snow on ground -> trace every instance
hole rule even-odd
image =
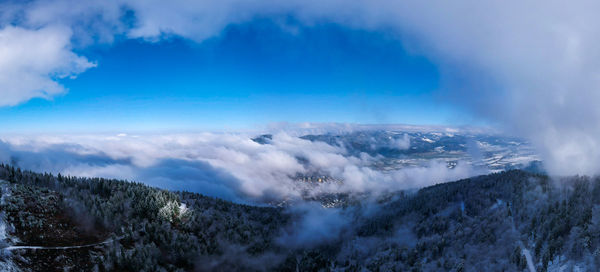
[[[527,263],[528,270],[531,272],[536,272],[536,271],[531,253],[529,250],[524,247],[523,246],[522,253],[525,256]]]
[[[585,263],[580,262],[576,262],[569,260],[563,255],[555,257],[553,261],[548,265],[547,272],[576,272],[593,271],[597,271],[590,267]]]
[[[490,208],[490,210],[492,210],[502,206],[504,202],[502,201],[504,200],[498,199],[497,198],[496,203],[493,204]]]
[[[0,271],[7,272],[14,272],[21,271],[15,263],[11,260],[7,258],[3,259],[5,260],[0,260]]]
[[[3,216],[0,216],[0,241],[3,241],[7,239],[6,226],[6,224],[4,220]]]
[[[59,250],[74,249],[81,248],[94,247],[112,243],[113,241],[122,239],[124,236],[114,239],[108,239],[102,242],[83,245],[71,246],[9,246],[5,248],[3,250],[10,251],[22,249],[48,250]]]
[[[16,264],[12,261],[10,257],[10,252],[3,247],[0,251],[0,271],[12,272],[21,271]],[[4,214],[3,211],[0,215],[0,244],[6,244],[10,242],[10,238],[7,232],[7,228]],[[7,182],[3,180],[0,180],[0,195],[1,193],[0,201],[3,205],[5,202],[5,197],[11,193],[7,187]]]
[[[178,208],[179,208],[179,215],[180,217],[184,215],[186,212],[187,214],[188,209],[186,204],[185,203],[181,203]]]
[[[423,136],[421,140],[429,143],[433,143],[436,142],[430,139],[425,137],[424,137]]]
[[[4,212],[0,212],[0,242],[6,242],[7,238],[8,238],[6,225],[5,216]],[[4,205],[5,203],[5,197],[10,195],[10,192],[8,188],[7,189],[7,184],[5,180],[0,180],[0,196],[1,194],[0,201],[0,205]]]

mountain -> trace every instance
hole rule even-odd
[[[341,134],[330,134],[308,135],[300,137],[307,140],[324,142],[330,145],[344,147],[352,155],[358,156],[361,152],[381,158],[373,167],[384,170],[392,170],[406,167],[427,165],[432,160],[446,161],[449,167],[454,167],[458,161],[464,161],[475,166],[485,168],[493,171],[514,169],[528,167],[532,163],[540,161],[529,142],[519,138],[499,135],[463,132],[429,132],[376,130],[374,131],[363,131]],[[269,143],[264,139],[269,135],[262,135],[254,140],[263,143]]]
[[[0,165],[0,175],[2,192],[0,236],[2,240],[0,266],[3,271],[363,271],[548,271],[570,270],[593,271],[600,269],[600,179],[585,177],[553,179],[541,174],[512,170],[427,187],[414,192],[399,192],[365,198],[339,208],[326,209],[308,202],[282,208],[239,204],[187,192],[172,192],[150,187],[139,183],[108,179],[69,177],[23,171],[7,165]]]

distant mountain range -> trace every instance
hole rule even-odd
[[[417,167],[425,169],[429,168],[432,163],[442,163],[449,169],[455,168],[459,164],[465,164],[481,173],[488,173],[516,169],[522,169],[535,173],[544,173],[543,164],[530,144],[523,139],[495,134],[486,134],[469,131],[440,132],[432,129],[430,131],[422,132],[411,130],[400,131],[380,130],[367,130],[343,133],[311,134],[298,136],[302,139],[314,142],[320,142],[346,150],[343,156],[360,158],[363,153],[373,158],[367,167],[377,171],[388,172]],[[335,207],[344,206],[349,201],[357,201],[369,195],[360,195],[349,193],[336,193],[326,192],[320,193],[323,183],[344,184],[344,178],[317,170],[310,174],[299,174],[293,177],[299,184],[297,189],[305,192],[305,200],[319,201],[324,207]],[[274,136],[270,134],[263,134],[252,139],[256,142],[265,145],[271,144]],[[289,205],[289,201],[285,199],[271,202],[275,206]],[[303,158],[297,157],[298,161],[308,165],[311,163]]]
[[[541,162],[539,157],[528,142],[520,138],[490,134],[446,132],[425,132],[374,130],[335,134],[304,135],[299,137],[306,140],[323,142],[330,145],[342,147],[348,151],[348,155],[359,156],[361,152],[380,158],[372,166],[379,170],[392,170],[412,166],[425,166],[432,161],[445,161],[450,168],[455,166],[458,161],[462,161],[477,167],[485,168],[491,171],[518,169],[530,167],[541,168]],[[260,144],[268,144],[273,136],[269,134],[264,134],[252,139]]]
[[[388,169],[395,169],[407,166],[423,165],[432,160],[442,160],[448,162],[448,166],[452,167],[456,161],[464,161],[479,167],[485,167],[491,170],[504,170],[528,167],[533,161],[540,161],[533,149],[527,141],[515,137],[481,134],[468,134],[433,132],[372,131],[364,131],[338,135],[325,134],[321,135],[307,135],[300,138],[315,141],[321,141],[333,145],[343,146],[352,154],[357,154],[363,152],[373,156],[382,156],[381,161],[373,167]]]

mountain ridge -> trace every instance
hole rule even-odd
[[[525,271],[532,266],[541,271],[553,271],[561,267],[576,267],[591,270],[599,267],[600,233],[600,179],[587,177],[564,178],[558,183],[546,175],[513,170],[429,186],[413,193],[401,192],[382,198],[369,199],[341,208],[328,209],[309,204],[285,208],[251,206],[186,192],[170,192],[138,183],[97,178],[81,178],[39,174],[0,164],[0,177],[11,192],[3,191],[2,211],[9,235],[16,237],[22,247],[31,241],[51,241],[53,237],[39,237],[54,219],[43,217],[50,212],[36,212],[35,207],[53,207],[58,219],[64,217],[64,224],[78,230],[75,240],[93,234],[97,242],[113,239],[108,243],[97,246],[60,251],[26,249],[2,250],[3,263],[13,262],[18,271],[41,271],[50,267],[58,271],[86,268],[97,271],[240,271],[355,271],[359,270],[382,271],[477,271],[483,267],[490,271]]]

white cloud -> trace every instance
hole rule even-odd
[[[387,0],[331,1],[250,1],[242,3],[235,1],[204,2],[196,5],[186,5],[184,1],[174,5],[147,5],[140,13],[143,19],[139,27],[133,30],[138,36],[157,37],[160,29],[197,40],[218,34],[225,25],[263,16],[291,14],[307,25],[323,21],[337,23],[356,28],[391,32],[399,37],[413,53],[424,55],[440,66],[443,80],[444,99],[467,107],[475,114],[496,123],[510,131],[529,138],[540,150],[550,171],[555,174],[594,174],[599,172],[600,156],[600,108],[594,104],[600,100],[600,54],[597,49],[600,44],[600,23],[595,12],[600,6],[598,1],[572,1],[567,4],[561,1],[473,1],[469,0],[451,1],[395,1]],[[184,14],[177,20],[169,20],[175,14]]]
[[[35,97],[48,98],[65,92],[64,88],[53,79],[74,76],[93,66],[86,58],[78,56],[70,51],[70,40],[71,33],[69,28],[61,27],[46,27],[35,30],[30,30],[17,27],[8,26],[0,29],[0,106],[15,105]]]
[[[407,135],[409,134],[404,134],[404,136],[402,138],[394,139],[389,140],[391,141],[390,145],[392,148],[396,148],[402,150],[408,149],[410,146],[410,137]]]
[[[451,1],[393,1],[387,0],[331,1],[250,1],[242,3],[235,1],[203,2],[197,5],[186,5],[184,1],[174,5],[147,5],[143,12],[140,28],[134,30],[140,36],[156,37],[159,29],[198,40],[218,34],[225,25],[251,19],[255,16],[292,14],[306,24],[323,21],[334,22],[356,28],[391,31],[406,43],[407,48],[436,62],[441,69],[446,99],[469,108],[475,114],[486,118],[510,131],[529,138],[540,150],[550,171],[555,174],[594,174],[599,172],[600,156],[600,108],[595,105],[600,99],[600,54],[597,49],[600,44],[600,24],[595,11],[600,8],[598,1],[572,1],[566,4],[562,1],[473,1],[469,0]],[[168,20],[175,14],[184,14],[179,20]]]
[[[34,97],[50,98],[65,91],[52,79],[56,76],[75,75],[94,65],[70,51],[69,34],[75,33],[74,40],[111,40],[116,35],[124,34],[129,37],[158,40],[167,35],[177,35],[200,42],[219,34],[228,25],[265,17],[279,19],[292,15],[304,25],[331,22],[355,28],[387,32],[403,41],[411,52],[425,56],[440,66],[445,100],[468,107],[474,113],[528,138],[539,148],[549,169],[557,174],[597,173],[600,162],[600,108],[594,104],[600,99],[600,54],[597,49],[600,44],[600,24],[596,12],[600,7],[600,2],[585,0],[569,1],[476,1],[470,0],[446,1],[440,0],[422,1],[366,0],[349,1],[335,0],[297,0],[283,1],[251,0],[193,1],[189,0],[161,1],[122,0],[118,1],[92,1],[57,0],[53,1],[12,2],[3,5],[0,13],[2,54],[7,57],[0,66],[0,105],[13,105]],[[125,10],[133,11],[133,23],[127,24],[122,21]],[[57,24],[65,28],[50,27]]]
[[[26,169],[82,176],[96,176],[134,180],[169,189],[194,191],[234,199],[265,199],[298,198],[311,185],[293,180],[297,174],[310,175],[317,173],[344,180],[342,184],[328,183],[311,189],[310,194],[343,192],[354,193],[392,191],[410,188],[415,188],[466,177],[478,173],[467,165],[460,165],[454,169],[448,169],[445,163],[432,162],[429,166],[409,168],[393,171],[377,171],[368,166],[376,159],[364,153],[359,157],[350,156],[344,148],[331,146],[321,142],[313,142],[281,133],[274,135],[270,144],[257,144],[248,135],[203,133],[199,134],[122,136],[18,136],[4,137],[5,144],[0,146],[0,161],[14,163]]]

